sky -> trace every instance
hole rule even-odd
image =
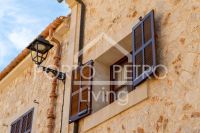
[[[47,27],[56,17],[62,16],[66,16],[70,11],[65,2],[61,3],[61,4],[56,1],[58,0],[0,0],[0,71],[2,71],[19,53]]]

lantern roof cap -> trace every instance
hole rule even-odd
[[[32,41],[27,48],[30,50],[34,51],[38,51],[39,53],[44,54],[50,50],[53,46],[54,45],[50,44],[51,43],[42,36],[40,35]],[[46,48],[44,50],[40,50],[36,49],[36,45],[39,45],[37,44],[41,44]]]

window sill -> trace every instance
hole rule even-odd
[[[144,100],[148,98],[147,88],[147,84],[145,83],[142,84],[135,88],[136,89],[128,94],[128,103],[124,105],[120,105],[118,100],[96,112],[95,113],[90,115],[83,119],[82,118],[83,122],[82,131],[85,132],[92,128],[93,128],[98,125],[115,116],[131,107]],[[100,116],[102,117],[99,117]]]

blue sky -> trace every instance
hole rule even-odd
[[[70,12],[68,7],[67,6],[64,2],[60,4],[55,0],[0,0],[0,71],[2,71],[22,50],[37,36],[43,31],[46,27],[50,23],[57,17],[61,16],[65,16]]]

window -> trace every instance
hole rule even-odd
[[[128,58],[125,56],[110,67],[110,72],[111,86],[111,92],[116,92],[113,94],[114,93],[110,93],[110,102],[114,102],[113,101],[118,99],[121,96],[123,96],[123,93],[122,94],[118,93],[124,91],[122,92],[130,92],[132,89],[132,63],[130,63],[128,62]]]
[[[137,25],[133,27],[132,32],[127,36],[121,40],[120,40],[118,44],[115,44],[110,48],[99,54],[96,52],[104,46],[96,46],[94,51],[98,56],[94,57],[95,63],[95,69],[94,82],[93,82],[93,78],[87,78],[89,77],[93,77],[93,69],[90,68],[93,66],[93,61],[89,61],[89,62],[85,64],[80,66],[72,72],[71,100],[69,119],[69,123],[76,121],[92,113],[96,112],[109,104],[115,100],[120,100],[121,97],[132,90],[143,81],[149,77],[154,71],[156,65],[155,52],[154,24],[154,15],[153,11],[149,12]],[[146,99],[146,93],[141,97]],[[143,88],[142,92],[146,92]],[[130,53],[130,54],[125,56],[124,55]],[[92,82],[96,83],[92,85]]]
[[[11,133],[31,133],[32,125],[33,115],[34,109],[32,109],[26,113],[11,124]]]
[[[72,79],[71,96],[70,115],[69,121],[70,123],[80,119],[90,114],[91,112],[92,95],[91,97],[92,89],[92,82],[93,68],[92,70],[93,65],[93,61],[89,61],[89,62],[83,65],[72,71]]]
[[[132,37],[132,41],[133,53],[132,51],[133,63],[134,67],[133,68],[133,83],[134,87],[141,83],[142,81],[146,79],[154,72],[156,64],[155,42],[154,33],[154,14],[153,10],[145,16],[135,27],[133,27]]]

